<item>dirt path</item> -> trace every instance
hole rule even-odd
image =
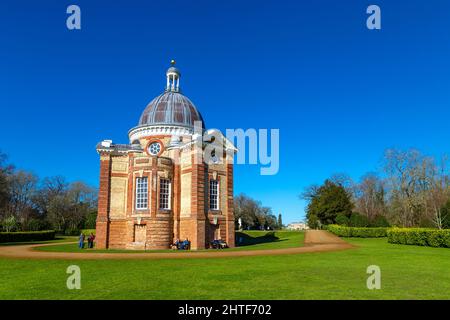
[[[343,250],[353,248],[353,246],[334,235],[326,231],[318,230],[307,230],[305,237],[305,242],[303,247],[299,247],[280,249],[246,250],[247,251],[211,251],[162,253],[83,253],[71,252],[49,252],[33,250],[33,248],[41,246],[58,245],[63,243],[51,244],[20,245],[4,246],[0,246],[0,257],[34,259],[64,259],[71,260],[80,259],[85,260],[108,259],[170,259],[203,258],[236,257],[294,254]]]

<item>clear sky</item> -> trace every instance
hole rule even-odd
[[[322,181],[335,172],[346,172],[356,179],[368,171],[376,170],[384,149],[391,147],[407,148],[414,147],[434,156],[450,152],[450,1],[283,1],[246,1],[238,0],[216,1],[144,1],[126,0],[21,1],[5,0],[0,2],[0,148],[17,167],[33,171],[40,176],[65,175],[70,181],[83,180],[98,187],[99,159],[94,147],[98,141],[109,138],[118,143],[128,143],[127,132],[137,124],[140,114],[151,99],[163,91],[165,84],[165,70],[173,58],[182,72],[181,85],[183,92],[196,104],[209,128],[280,128],[280,172],[274,176],[260,176],[259,166],[235,166],[235,193],[244,192],[284,215],[284,223],[299,220],[304,216],[304,202],[298,198],[304,187]],[[82,30],[70,31],[66,28],[66,7],[71,4],[79,4],[82,14]],[[382,30],[366,29],[366,7],[374,3],[381,7]]]

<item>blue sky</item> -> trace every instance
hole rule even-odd
[[[99,163],[94,144],[105,138],[126,144],[128,130],[136,124],[146,104],[164,89],[165,71],[171,59],[175,59],[182,73],[181,84],[183,92],[196,104],[209,128],[280,128],[280,172],[274,176],[260,176],[258,166],[235,166],[235,193],[243,192],[282,213],[285,222],[300,220],[304,213],[304,202],[297,198],[305,186],[321,182],[335,172],[345,172],[357,179],[366,172],[376,170],[384,150],[390,147],[406,148],[415,147],[428,154],[437,156],[450,151],[450,17],[450,3],[446,1],[235,1],[83,1],[7,1],[0,2],[0,109],[0,148],[17,167],[33,171],[40,176],[64,175],[70,180],[83,180],[97,186]],[[70,32],[66,27],[66,7],[71,4],[80,5],[82,13],[82,30]],[[381,7],[382,30],[366,29],[366,7],[374,3]]]

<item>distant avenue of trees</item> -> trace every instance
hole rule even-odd
[[[450,228],[450,175],[447,158],[443,157],[438,161],[415,150],[404,151],[392,149],[385,151],[382,168],[379,173],[369,173],[362,177],[359,182],[355,182],[344,174],[336,175],[325,181],[323,185],[319,186],[314,185],[307,188],[301,196],[308,201],[306,214],[310,227],[318,227],[323,224],[335,223],[353,226],[381,226],[392,225],[406,227],[419,227]]]
[[[239,228],[238,223],[239,219],[241,219],[243,229],[249,229],[256,230],[265,229],[265,230],[269,229],[273,230],[276,229],[280,229],[283,227],[281,214],[279,214],[278,218],[273,214],[271,208],[262,206],[261,202],[255,200],[249,197],[244,194],[240,194],[234,197],[234,210],[236,226],[236,231]]]
[[[73,234],[84,228],[94,228],[97,214],[97,190],[82,182],[68,183],[64,178],[59,176],[41,179],[30,172],[15,169],[13,165],[7,164],[7,156],[0,152],[0,231],[34,231],[52,229],[60,233]]]

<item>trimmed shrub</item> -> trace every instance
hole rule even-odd
[[[417,245],[422,246],[441,247],[445,247],[450,248],[450,229],[443,229],[413,228],[392,228],[387,232],[388,238],[388,242],[394,244]]]
[[[349,237],[350,235],[350,229],[349,227],[332,224],[327,226],[327,230],[336,235],[340,237]]]
[[[90,235],[92,232],[95,236],[96,232],[96,229],[83,229],[78,233],[82,233],[86,235]]]
[[[387,237],[387,228],[375,228],[363,227],[365,228],[350,227],[335,225],[328,225],[327,230],[340,237],[351,237],[370,238]]]
[[[450,232],[445,232],[443,236],[443,241],[444,247],[450,248]]]
[[[20,232],[0,232],[0,243],[13,242],[19,242],[38,241],[53,240],[55,237],[55,231],[51,230],[46,230],[48,231],[42,231]]]

